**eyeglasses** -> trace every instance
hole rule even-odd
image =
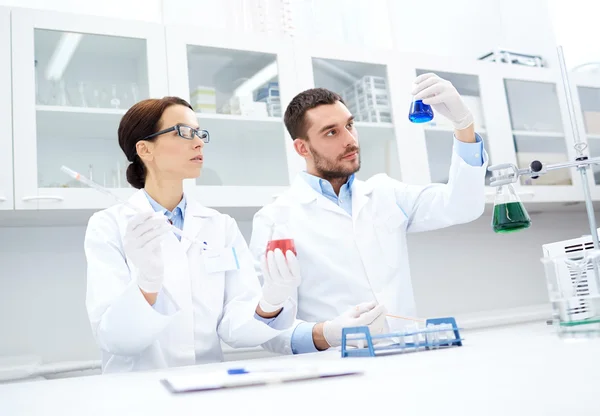
[[[177,134],[181,137],[188,140],[193,140],[196,136],[201,139],[205,143],[209,143],[210,139],[209,131],[205,130],[195,129],[189,126],[180,124],[174,126],[157,132],[147,136],[140,140],[145,140],[173,131],[177,131]]]

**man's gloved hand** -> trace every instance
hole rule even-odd
[[[288,250],[285,256],[279,248],[272,251],[268,251],[261,261],[261,267],[263,275],[262,297],[259,303],[260,308],[265,312],[274,312],[281,308],[287,299],[294,294],[301,282],[300,271],[300,267],[297,259],[293,252]]]
[[[164,277],[164,266],[161,248],[161,240],[171,231],[166,218],[162,213],[152,212],[148,212],[135,215],[128,223],[124,237],[124,250],[126,255],[139,271],[137,283],[142,290],[147,293],[156,293],[160,291]]]
[[[431,105],[434,111],[444,116],[452,122],[456,130],[461,130],[467,128],[474,122],[473,115],[462,99],[458,92],[451,82],[443,79],[432,73],[428,73],[418,76],[415,80],[415,86],[411,92],[414,96],[414,100],[422,100],[424,104]]]
[[[323,329],[323,335],[328,344],[332,347],[336,347],[341,345],[342,329],[349,327],[368,326],[369,330],[372,335],[383,333],[386,326],[386,315],[387,311],[384,305],[378,305],[374,302],[362,303],[350,309],[331,321],[324,322]],[[349,343],[356,344],[356,341]]]

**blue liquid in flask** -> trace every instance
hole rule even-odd
[[[424,123],[430,121],[434,118],[434,114],[431,106],[423,103],[422,100],[413,100],[410,109],[408,118],[411,122],[416,123]]]

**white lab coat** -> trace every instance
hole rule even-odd
[[[94,214],[89,221],[85,238],[85,251],[88,264],[86,305],[94,336],[102,352],[103,372],[120,372],[190,365],[207,362],[222,361],[221,340],[234,348],[258,346],[281,333],[280,329],[288,328],[294,321],[296,314],[295,304],[288,302],[273,329],[253,317],[261,294],[260,283],[254,269],[252,257],[234,219],[188,199],[183,230],[186,235],[194,236],[206,242],[209,250],[235,247],[240,270],[206,273],[202,245],[194,244],[184,238],[179,242],[173,233],[162,242],[162,251],[165,273],[164,286],[154,307],[145,300],[136,283],[137,271],[124,254],[123,239],[128,220],[137,213],[127,206],[120,204]],[[145,211],[153,210],[141,189],[131,197],[129,202]]]
[[[334,318],[360,302],[376,301],[385,306],[391,315],[417,316],[410,274],[406,236],[408,232],[421,232],[473,221],[483,213],[485,203],[484,186],[487,157],[485,153],[483,167],[469,166],[453,151],[448,184],[433,184],[426,186],[407,185],[382,174],[376,175],[366,181],[354,180],[352,187],[352,216],[316,191],[301,177],[297,177],[288,191],[255,214],[250,248],[256,260],[263,256],[275,216],[283,207],[288,209],[290,233],[295,242],[302,280],[297,292],[298,320],[292,328],[266,344],[265,348],[277,352],[291,354],[290,340],[296,325],[302,321],[320,322]],[[391,330],[401,329],[405,321],[387,318]]]

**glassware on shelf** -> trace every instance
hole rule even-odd
[[[133,101],[134,104],[138,102],[140,97],[139,88],[137,84],[135,82],[131,84],[131,90]]]
[[[95,88],[93,91],[93,95],[94,99],[93,103],[96,108],[100,108],[101,106],[100,96],[100,92],[99,89]]]
[[[62,78],[58,83],[58,90],[57,105],[62,106],[67,106],[69,105],[69,101],[67,97],[67,94],[65,82]]]
[[[117,88],[116,84],[113,84],[112,87],[112,97],[110,101],[111,106],[116,109],[118,109],[120,108],[121,100],[118,98],[117,93]]]
[[[78,82],[78,90],[80,101],[80,106],[86,108],[88,107],[87,101],[85,97],[86,89],[86,83],[85,85],[82,81]]]

